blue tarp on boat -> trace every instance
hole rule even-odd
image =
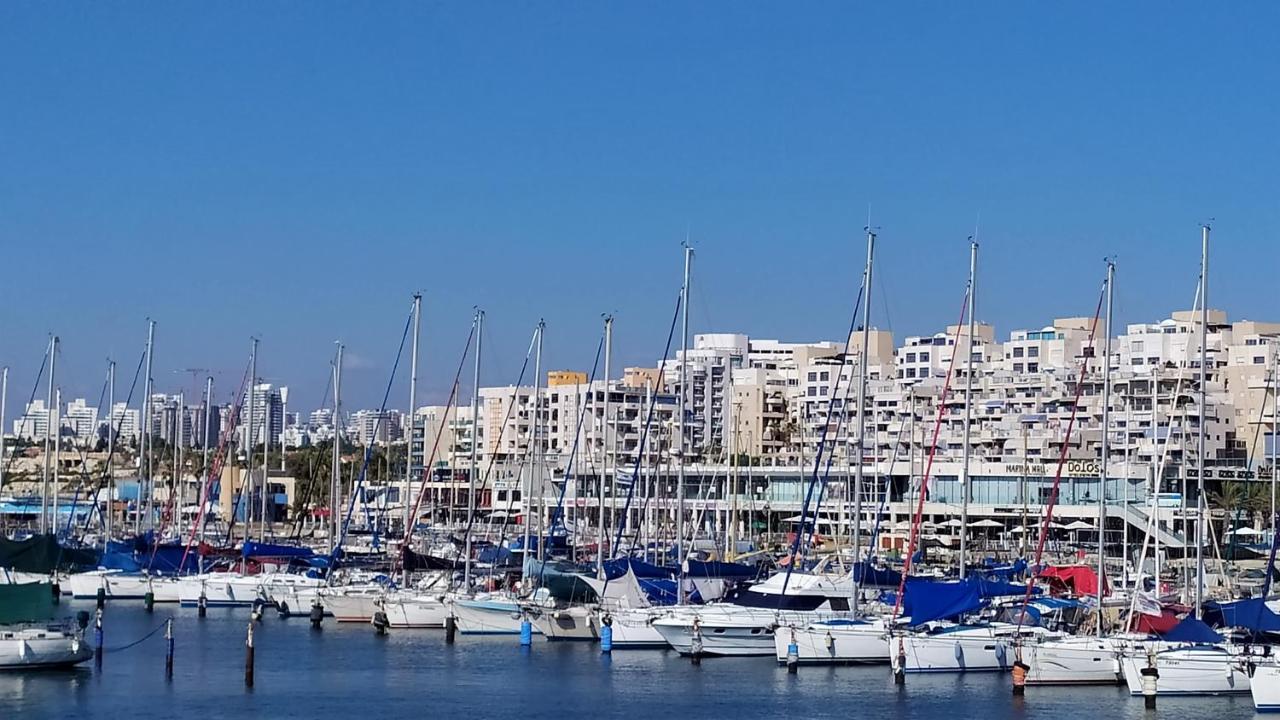
[[[855,582],[864,587],[888,587],[897,588],[901,583],[901,573],[887,568],[882,569],[874,567],[870,562],[861,562],[853,568],[853,578]]]
[[[756,578],[758,574],[757,567],[717,561],[700,561],[691,559],[687,561],[686,576],[697,578],[711,578],[731,580],[747,580]]]
[[[626,575],[629,566],[637,578],[644,579],[648,578],[655,579],[672,578],[676,572],[675,568],[665,567],[650,564],[630,557],[603,561],[603,567],[607,579],[614,580]]]
[[[1207,643],[1217,643],[1222,641],[1223,637],[1209,626],[1192,615],[1188,615],[1169,631],[1160,635],[1163,640],[1174,642]]]
[[[1210,626],[1220,628],[1244,628],[1255,633],[1280,632],[1280,616],[1266,606],[1264,598],[1259,597],[1221,603],[1206,603],[1204,611],[1204,620]]]
[[[905,595],[903,599],[904,613],[910,617],[910,625],[915,626],[931,621],[954,617],[975,611],[983,607],[985,603],[982,597],[979,583],[972,580],[943,582],[919,578],[908,578],[905,585]]]
[[[282,545],[258,542],[247,540],[242,547],[242,557],[248,558],[255,557],[280,558],[310,558],[315,554],[310,548],[290,545]]]

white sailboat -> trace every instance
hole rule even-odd
[[[883,618],[862,619],[849,619],[820,620],[803,626],[778,627],[773,636],[776,656],[779,663],[787,663],[791,644],[795,646],[798,661],[802,664],[876,664],[888,662],[889,637],[886,623]]]
[[[13,670],[46,669],[71,667],[92,658],[93,649],[83,638],[79,631],[51,626],[0,626],[0,671]]]

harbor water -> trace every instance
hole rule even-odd
[[[1156,718],[1122,687],[1028,688],[1025,698],[1013,698],[1007,674],[909,675],[905,687],[894,686],[888,666],[803,667],[793,676],[770,658],[710,658],[696,666],[671,651],[633,650],[602,654],[597,644],[550,643],[536,636],[531,648],[521,648],[517,636],[461,637],[447,646],[443,631],[403,630],[379,638],[367,624],[339,624],[327,617],[320,632],[312,630],[305,618],[281,619],[271,609],[254,628],[256,662],[254,687],[244,687],[245,636],[250,612],[242,608],[214,608],[201,620],[196,610],[159,605],[148,615],[140,603],[118,602],[105,607],[105,653],[101,670],[91,661],[75,671],[0,673],[0,718],[47,720],[81,717],[171,720],[176,717],[299,718],[584,718],[717,717],[748,718],[985,718]],[[1161,698],[1157,717],[1227,720],[1255,716],[1249,695],[1229,697]],[[172,616],[177,647],[172,681],[165,679],[165,647],[162,630],[134,647],[119,649],[161,627]],[[62,611],[93,610],[93,602],[63,602]]]

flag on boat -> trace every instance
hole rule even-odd
[[[1135,608],[1139,613],[1158,617],[1162,615],[1162,607],[1156,598],[1150,593],[1140,591],[1135,594]]]

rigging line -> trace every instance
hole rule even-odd
[[[447,424],[450,411],[454,405],[460,385],[460,378],[476,336],[476,325],[473,321],[451,387],[451,391],[445,406],[445,421]],[[416,522],[426,490],[426,484],[433,468],[444,432],[437,432],[428,462],[424,463],[419,491],[411,518]],[[402,547],[407,547],[412,539],[412,525],[405,528],[405,536],[402,543]],[[452,467],[450,471],[451,484],[453,484]]]
[[[347,513],[342,525],[335,551],[341,548],[347,534],[352,517],[354,513],[356,499],[359,495],[364,483],[373,452],[373,446],[386,416],[386,409],[391,391],[413,320],[413,313],[412,308],[407,316],[398,349],[374,426],[373,436],[370,443],[366,445],[360,472],[354,485]],[[369,508],[365,503],[366,523],[369,524]],[[376,545],[376,533],[373,539]]]
[[[615,539],[611,548],[616,551],[621,543],[622,531],[632,503],[636,486],[641,482],[641,470],[653,422],[660,384],[664,383],[667,360],[671,350],[675,330],[679,320],[683,299],[683,293],[678,295],[666,343],[656,377],[655,385],[651,391],[643,430],[640,437],[632,472],[632,480],[628,488],[626,500],[620,513],[614,513]],[[641,522],[651,500],[650,493],[646,492],[644,502],[640,509]],[[640,536],[638,531],[634,537],[627,555],[633,555]],[[656,493],[656,485],[659,481],[656,475],[653,479]],[[608,582],[606,573],[605,589]]]
[[[47,344],[43,356],[41,364],[34,382],[33,387],[26,405],[28,407],[33,404],[37,393],[38,393],[41,379],[49,361],[49,350],[50,344]],[[6,461],[5,474],[8,475],[18,454],[11,451]],[[23,418],[25,419],[27,415],[24,408]],[[34,433],[34,422],[31,427]]]
[[[141,355],[125,401],[126,409],[131,402],[145,361],[146,355],[145,350]],[[108,415],[108,432],[118,440],[120,432],[126,413],[122,413],[114,428],[110,426],[110,409]],[[108,458],[108,463],[104,466],[101,481],[97,489],[101,489],[110,482],[110,464],[111,458]],[[112,498],[108,498],[108,506],[112,502]],[[105,548],[105,542],[111,540],[107,537],[104,541]]]
[[[234,404],[228,415],[227,427],[221,438],[218,452],[213,465],[209,470],[209,484],[215,480],[215,467],[220,467],[225,461],[226,450],[232,438],[238,430],[240,422],[240,415],[246,398],[252,405],[254,401],[252,397],[253,392],[252,387],[254,380],[251,376],[252,361],[250,358],[246,365],[241,384],[234,400]],[[235,495],[227,525],[226,544],[231,543],[240,504],[248,488],[251,471],[246,462],[245,476],[238,491]],[[245,444],[250,445],[250,440],[246,427]],[[252,515],[249,511],[245,515]]]
[[[1145,564],[1147,551],[1151,541],[1152,533],[1160,533],[1158,495],[1166,467],[1169,443],[1161,444],[1158,456],[1152,457],[1155,467],[1152,476],[1152,492],[1153,510],[1148,519],[1148,527],[1140,550],[1137,582],[1142,583],[1142,568]],[[1153,440],[1158,440],[1159,427],[1157,423],[1159,393],[1156,369],[1151,374],[1153,397],[1151,428]],[[1175,402],[1181,395],[1189,357],[1193,349],[1191,343],[1187,343],[1185,356],[1180,364],[1173,397]],[[1192,311],[1193,315],[1199,308],[1201,300],[1199,277],[1197,273]],[[1138,596],[1136,591],[1131,598],[1129,613],[1129,623],[1136,611]],[[1156,597],[1160,595],[1158,574],[1154,577]],[[1172,427],[1175,408],[1171,408],[1169,419],[1170,431]],[[1184,426],[1186,422],[1184,411],[1183,416]]]
[[[597,347],[595,358],[587,385],[588,399],[584,401],[575,426],[574,438],[564,476],[560,494],[548,530],[546,541],[548,543],[555,530],[557,523],[563,521],[563,508],[565,497],[569,484],[573,479],[572,475],[587,409],[593,405],[594,392],[592,388],[600,362],[605,339],[601,337]],[[542,587],[545,575],[546,562],[543,562],[539,570],[538,584]],[[549,559],[549,554],[543,552],[543,557]],[[575,522],[575,537],[577,531]],[[541,538],[538,542],[545,542]]]
[[[967,314],[969,297],[973,289],[971,283],[967,283],[964,295],[953,348],[948,364],[943,387],[939,397],[929,453],[920,486],[917,508],[914,512],[908,541],[908,545],[891,619],[897,618],[902,608],[906,580],[910,571],[917,541],[927,492],[928,483],[937,451],[940,432],[945,415],[944,411],[951,387],[959,346],[959,336]]]
[[[857,321],[866,290],[866,273],[864,269],[862,282],[858,291],[845,340],[844,352],[838,369],[832,382],[826,414],[815,455],[812,476],[805,494],[800,516],[800,526],[792,543],[791,554],[781,592],[778,598],[779,605],[783,602],[789,582],[798,562],[802,538],[806,536],[805,524],[810,506],[819,483],[819,470],[822,466],[823,453],[826,449],[827,439],[834,413],[835,397],[838,393],[840,380],[844,364],[844,357],[848,357],[853,335],[857,326]],[[817,526],[817,508],[815,508],[813,527]],[[820,480],[825,491],[826,475]],[[833,440],[831,454],[834,455],[835,440]],[[851,369],[850,386],[853,381]],[[812,530],[807,537],[812,538]]]
[[[316,486],[319,478],[315,473],[313,468],[301,498],[303,507],[309,506],[312,502],[317,490]],[[303,514],[299,512],[293,523],[294,529],[289,533],[290,540],[301,541]],[[326,375],[326,386],[322,396],[322,401],[329,397],[334,378],[331,362],[330,368]],[[412,420],[413,409],[410,407],[410,416]]]
[[[81,491],[86,489],[91,479],[87,466],[87,458],[84,446],[77,443],[76,449],[80,464],[80,484],[77,488],[72,500],[70,511],[66,528],[66,532],[69,536],[74,524],[74,520]],[[110,369],[104,379],[99,399],[95,408],[95,416],[101,413],[101,408],[110,380]],[[86,530],[93,513],[92,509],[86,514],[85,523]],[[61,421],[59,421],[59,432],[61,432]],[[96,496],[93,507],[97,507]]]
[[[1034,562],[1027,578],[1023,601],[1018,623],[1018,635],[1019,639],[1035,580],[1035,568],[1039,567],[1042,560],[1043,551],[1059,494],[1061,480],[1070,448],[1072,432],[1076,421],[1083,388],[1087,380],[1089,359],[1097,356],[1095,337],[1106,294],[1105,282],[1091,323],[1089,338],[1089,352],[1082,357],[1080,370],[1077,378],[1072,409],[1065,432],[1052,487],[1034,557]],[[1099,536],[1101,541],[1103,531],[1102,518],[1099,518]],[[1102,458],[1105,476],[1106,458]],[[1104,583],[1106,578],[1098,578],[1098,583]],[[1103,362],[1109,364],[1110,358],[1104,357]]]
[[[488,465],[477,486],[481,491],[488,485],[499,454],[501,449],[501,442],[507,426],[516,407],[521,385],[538,340],[538,330],[535,329],[517,380],[512,389],[511,399],[495,440],[495,452],[490,456]],[[464,538],[470,537],[474,524],[474,513],[472,513],[467,522],[464,532]],[[473,418],[473,423],[477,422]]]

